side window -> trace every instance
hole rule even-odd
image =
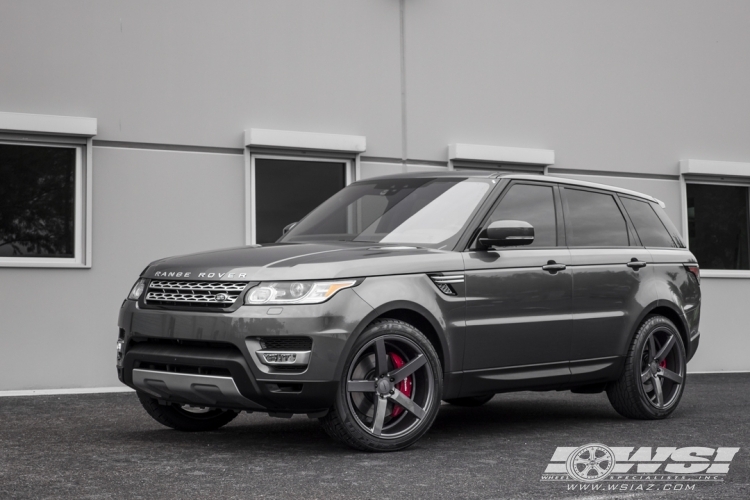
[[[568,210],[565,221],[568,246],[588,247],[620,247],[629,245],[628,231],[625,219],[612,195],[574,189],[566,188],[564,189]]]
[[[624,197],[620,198],[633,223],[643,245],[647,247],[667,247],[674,248],[675,244],[666,228],[657,215],[649,202],[640,201]]]
[[[552,186],[517,184],[512,186],[490,216],[489,222],[501,220],[519,220],[527,222],[534,227],[535,238],[530,247],[547,247],[556,246],[557,242],[556,217],[553,190]]]

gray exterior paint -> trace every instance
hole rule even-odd
[[[402,46],[399,1],[355,2],[342,0],[313,2],[224,2],[220,8],[205,2],[2,2],[0,11],[0,111],[97,117],[99,125],[93,148],[93,264],[91,269],[0,268],[0,390],[116,386],[118,380],[112,367],[118,307],[145,264],[164,256],[242,245],[245,240],[243,130],[252,127],[361,135],[367,137],[367,150],[361,160],[361,177],[446,168],[449,142],[555,149],[557,160],[550,173],[638,190],[660,198],[678,228],[684,209],[680,192],[678,160],[689,158],[750,162],[750,61],[750,4],[744,1],[682,1],[607,3],[592,1],[461,2],[405,0]],[[702,347],[689,366],[692,371],[749,370],[750,339],[744,327],[750,283],[747,279],[703,278]]]

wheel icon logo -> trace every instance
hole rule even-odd
[[[613,451],[605,445],[599,444],[590,444],[580,447],[570,454],[567,460],[566,465],[567,472],[573,479],[585,482],[595,482],[605,479],[613,470],[616,462]]]

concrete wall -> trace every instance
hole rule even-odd
[[[113,362],[117,309],[138,274],[149,261],[163,256],[244,244],[243,130],[249,127],[365,135],[368,147],[361,164],[361,178],[399,172],[447,168],[447,145],[452,142],[555,149],[554,173],[643,191],[662,199],[678,228],[682,212],[677,165],[681,158],[750,161],[750,58],[750,3],[743,0],[709,2],[680,0],[615,2],[538,0],[500,1],[404,0],[403,46],[398,0],[287,2],[122,1],[4,2],[0,5],[0,111],[97,117],[100,125],[94,148],[93,266],[90,270],[0,269],[0,390],[117,385]],[[750,292],[749,280],[704,278],[703,344],[690,370],[750,369],[744,311]],[[225,148],[227,154],[191,153],[196,147]],[[158,150],[164,144],[182,151]]]
[[[334,0],[309,2],[223,1],[219,3],[200,1],[79,1],[55,2],[33,1],[25,2],[3,2],[0,6],[0,107],[1,111],[97,117],[100,140],[230,147],[242,147],[243,130],[251,127],[365,135],[370,143],[367,154],[396,157],[400,153],[399,2]]]
[[[747,53],[750,41],[750,3],[743,1],[668,0],[664,1],[632,0],[625,2],[590,0],[457,1],[447,0],[406,0],[406,31],[408,147],[410,158],[443,159],[446,145],[454,142],[556,149],[556,167],[646,173],[677,174],[677,161],[682,158],[746,161],[750,156],[750,92],[750,66]]]

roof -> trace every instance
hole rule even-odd
[[[484,171],[444,170],[446,171],[415,172],[389,175],[363,179],[365,181],[377,179],[422,178],[481,178],[492,179],[501,178],[539,181],[540,180],[562,184],[578,186],[606,190],[641,198],[657,203],[664,209],[665,205],[663,202],[649,195],[643,193],[614,186],[566,178],[542,175],[514,173],[510,172]]]

